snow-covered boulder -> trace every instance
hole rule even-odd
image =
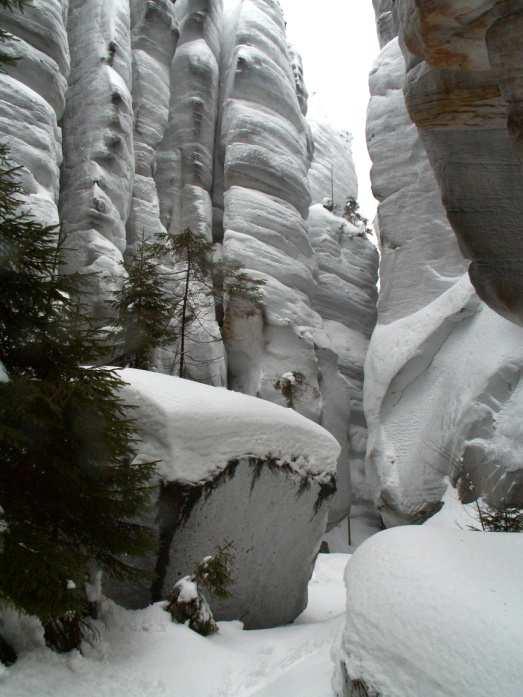
[[[328,501],[333,494],[339,445],[324,429],[295,412],[256,398],[179,379],[142,371],[124,370],[120,375],[129,384],[124,393],[125,400],[132,406],[142,440],[137,457],[158,462],[158,479],[148,523],[156,534],[157,548],[153,554],[139,562],[153,577],[146,585],[121,584],[108,580],[107,593],[123,604],[138,607],[168,596],[179,579],[192,573],[195,566],[224,543],[232,542],[234,555],[232,597],[226,600],[212,599],[212,609],[218,619],[241,619],[248,628],[290,623],[304,609],[307,598],[307,586],[327,521]]]
[[[347,623],[340,642],[333,652],[335,667],[334,689],[337,697],[489,697],[493,695],[520,697],[523,674],[521,651],[523,640],[521,578],[523,571],[523,535],[461,531],[424,526],[397,529],[378,534],[361,546],[350,560],[346,570],[347,604]]]

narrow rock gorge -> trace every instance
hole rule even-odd
[[[293,0],[0,0],[0,693],[6,697],[395,697],[522,697],[523,536],[523,512],[523,60],[523,0],[330,0],[322,4]],[[357,177],[367,143],[373,193],[379,207],[371,228],[359,210],[375,205]],[[370,73],[366,133],[356,124],[368,102],[359,81],[374,57],[376,34],[380,49]],[[350,120],[356,137],[339,127]]]

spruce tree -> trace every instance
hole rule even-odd
[[[187,228],[182,234],[169,238],[178,268],[177,275],[181,277],[177,315],[178,321],[179,356],[178,375],[183,378],[187,359],[186,342],[190,334],[191,323],[196,322],[201,326],[201,309],[202,299],[212,298],[216,305],[216,315],[223,334],[228,327],[223,306],[224,298],[236,301],[236,313],[248,314],[255,307],[260,307],[262,303],[261,287],[264,281],[251,278],[236,262],[214,258],[214,245]],[[208,343],[219,340],[211,335]],[[243,308],[239,309],[242,300]]]
[[[153,464],[134,464],[135,431],[126,406],[119,396],[123,383],[115,371],[94,366],[106,352],[101,333],[85,318],[84,308],[74,299],[81,287],[81,277],[60,275],[64,245],[56,228],[42,226],[20,209],[22,192],[16,180],[16,172],[8,165],[5,146],[0,152],[0,361],[4,364],[9,380],[0,383],[0,508],[3,512],[2,546],[0,552],[0,602],[41,619],[49,645],[62,651],[78,646],[84,631],[88,601],[83,587],[94,562],[102,571],[124,578],[136,572],[124,559],[145,552],[149,539],[144,529],[132,521],[146,503]]]
[[[143,235],[141,241],[134,254],[124,263],[128,276],[122,287],[115,295],[113,306],[116,315],[117,325],[116,339],[118,344],[117,362],[129,367],[147,370],[153,368],[154,351],[176,341],[176,335],[173,324],[177,301],[170,287],[171,275],[162,265],[161,260],[168,256],[171,250],[164,238],[157,237],[154,241],[146,241]]]

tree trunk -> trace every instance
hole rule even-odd
[[[183,378],[185,358],[185,333],[187,320],[186,318],[191,270],[191,253],[189,248],[187,252],[187,270],[185,284],[185,289],[182,308],[181,328],[180,351],[179,377]]]

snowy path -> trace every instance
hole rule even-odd
[[[330,651],[332,643],[342,626],[345,603],[343,572],[348,556],[333,554],[319,556],[315,574],[309,586],[310,598],[308,608],[294,625],[274,629],[244,632],[238,623],[222,623],[220,634],[207,640],[184,627],[172,624],[167,614],[157,605],[144,611],[128,612],[114,606],[107,612],[101,644],[84,655],[59,656],[41,647],[24,653],[16,665],[0,674],[0,694],[4,697],[332,697],[330,686],[332,670]]]

